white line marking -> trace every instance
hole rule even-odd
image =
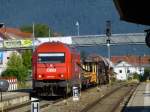
[[[146,86],[144,96],[144,106],[150,106],[150,83],[147,83]]]
[[[144,94],[143,92],[144,96],[144,106],[145,108],[141,111],[144,112],[149,112],[149,111],[146,107],[150,106],[150,83],[146,83],[146,86]]]

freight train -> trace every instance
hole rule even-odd
[[[106,83],[105,84],[109,82],[109,65],[103,57],[97,56],[90,56],[87,58],[83,60],[80,59],[80,53],[73,47],[63,43],[59,42],[45,42],[38,46],[37,47],[33,53],[32,57],[33,85],[33,90],[36,95],[53,96],[57,95],[62,96],[64,96],[70,93],[71,93],[72,89],[73,86],[86,87],[90,85],[98,85],[104,83]]]

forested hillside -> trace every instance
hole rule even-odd
[[[144,26],[137,25],[120,21],[119,16],[117,12],[113,3],[113,0],[0,0],[0,22],[4,22],[7,26],[19,27],[22,25],[30,24],[35,23],[43,23],[47,24],[51,27],[57,32],[59,32],[65,35],[76,35],[77,33],[77,28],[75,25],[76,21],[79,21],[80,27],[80,34],[84,35],[99,34],[105,33],[105,30],[106,20],[111,20],[112,24],[112,29],[113,33],[117,33],[138,32],[143,32],[143,30]]]

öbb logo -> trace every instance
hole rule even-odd
[[[56,68],[47,68],[47,70],[45,71],[50,72],[56,72]]]

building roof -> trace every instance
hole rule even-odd
[[[20,38],[18,39],[23,38],[31,38],[32,37],[32,33],[23,32],[19,29],[15,28],[11,28],[6,27],[2,28],[0,30],[0,36],[4,39],[13,39]]]
[[[145,34],[143,33],[128,33],[126,34],[112,34],[110,38],[110,41],[111,45],[120,44],[145,44]],[[102,35],[84,35],[76,36],[72,36],[72,41],[73,43],[71,44],[76,45],[82,46],[99,45],[106,45],[107,39],[106,35],[104,34]]]
[[[114,67],[118,67],[127,66],[132,66],[132,65],[125,61],[120,61],[114,65],[116,66]]]
[[[140,65],[150,65],[150,56],[140,56],[128,55],[126,56],[113,56],[111,57],[111,61],[115,64],[121,61],[124,61],[130,64],[139,66]]]

